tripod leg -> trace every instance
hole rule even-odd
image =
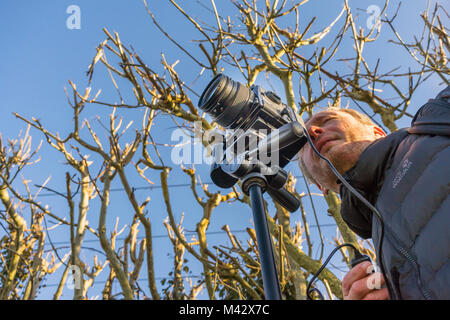
[[[267,300],[281,300],[281,291],[276,267],[271,239],[265,212],[261,186],[254,182],[249,188],[249,193],[253,215],[260,259],[261,263],[261,269],[263,280],[265,295]]]

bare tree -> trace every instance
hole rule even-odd
[[[32,152],[29,129],[21,140],[10,141],[7,147],[0,138],[0,196],[4,209],[0,214],[5,236],[1,240],[1,280],[0,299],[34,299],[42,279],[64,264],[65,268],[54,296],[58,300],[70,272],[81,270],[81,285],[74,290],[74,299],[87,299],[89,289],[103,270],[109,273],[102,292],[102,299],[195,299],[204,288],[210,299],[264,299],[264,294],[255,231],[248,227],[246,244],[240,241],[227,225],[222,228],[232,246],[212,245],[208,242],[208,230],[215,209],[220,206],[250,205],[249,200],[237,186],[223,194],[219,191],[212,191],[199,181],[195,168],[174,166],[160,151],[161,145],[152,133],[163,116],[168,116],[182,129],[194,137],[194,123],[199,123],[203,132],[218,127],[217,123],[207,121],[195,106],[195,92],[176,70],[177,62],[171,63],[162,55],[160,72],[145,64],[144,59],[130,46],[124,45],[117,34],[104,29],[106,38],[99,46],[87,73],[88,87],[82,91],[71,81],[71,98],[67,99],[73,114],[72,131],[65,137],[49,131],[41,120],[15,116],[42,134],[46,143],[57,151],[68,164],[64,191],[51,190],[44,185],[39,187],[64,198],[67,203],[67,216],[58,216],[31,194],[27,180],[22,181],[27,191],[26,197],[18,191],[15,181],[18,174],[26,165],[36,165],[32,160],[39,150]],[[203,56],[194,55],[176,36],[169,34],[144,0],[144,6],[156,27],[201,71],[199,76],[209,76],[238,69],[250,87],[262,73],[271,81],[279,81],[283,86],[286,103],[299,114],[311,114],[320,105],[340,107],[342,99],[349,99],[362,108],[360,102],[391,131],[397,130],[396,120],[412,116],[407,110],[418,87],[431,77],[438,77],[447,85],[449,41],[443,18],[449,18],[443,7],[436,5],[432,14],[423,13],[424,34],[408,45],[394,28],[399,9],[392,17],[387,16],[388,0],[381,10],[381,24],[374,24],[370,30],[357,29],[354,12],[345,0],[342,9],[328,25],[312,34],[316,18],[304,16],[301,9],[307,0],[290,5],[288,1],[265,1],[229,0],[238,17],[223,16],[213,0],[208,6],[201,4],[213,23],[195,17],[184,9],[181,2],[168,1],[184,20],[197,31],[199,38],[194,40]],[[282,291],[284,299],[305,299],[307,280],[320,268],[324,254],[325,242],[321,233],[320,245],[314,244],[310,230],[311,214],[307,214],[304,203],[311,200],[314,219],[324,212],[316,212],[312,195],[306,180],[298,184],[295,177],[290,176],[286,187],[301,201],[301,222],[294,223],[288,211],[276,204],[273,212],[267,208],[267,216],[273,240]],[[162,282],[163,290],[158,290],[154,256],[155,247],[152,232],[152,214],[146,211],[151,199],[142,199],[136,195],[136,185],[143,182],[153,185],[150,176],[159,178],[167,214],[165,224],[173,249],[173,269]],[[392,42],[407,51],[417,63],[418,71],[380,71],[379,61],[373,66],[364,58],[365,45],[378,41],[382,25],[388,25],[395,38]],[[194,199],[203,214],[196,224],[194,237],[188,239],[182,221],[178,221],[171,202],[177,197],[170,189],[168,179],[171,171],[178,168],[185,174]],[[375,258],[371,247],[356,237],[340,217],[340,201],[336,194],[330,193],[325,198],[329,215],[334,218],[338,232],[334,244],[349,243]],[[49,240],[46,216],[58,221],[57,228],[68,228],[69,252],[61,257],[57,248],[52,245],[51,258],[43,258],[43,244]],[[92,95],[91,86],[96,68],[106,68],[121,102],[102,101],[100,91]],[[122,215],[130,224],[120,228],[117,220],[114,228],[109,232],[108,225],[117,215],[110,203],[112,184],[124,189],[132,211]],[[340,278],[326,267],[319,277],[331,298],[342,298]],[[96,255],[92,263],[82,257],[86,232],[98,239],[99,250],[105,258],[102,263]],[[112,109],[107,122],[99,117],[96,123],[82,117],[87,105]],[[186,256],[199,262],[202,270],[201,279],[194,283],[190,275]],[[131,122],[124,126],[124,117],[134,109],[146,111],[139,126]],[[345,39],[352,39],[354,51],[352,57],[340,58],[337,53]],[[95,228],[86,219],[93,201],[99,204],[98,221]],[[341,75],[334,66],[339,62],[347,64],[350,71]],[[342,250],[343,261],[348,265],[353,252]],[[138,281],[146,271],[147,287],[143,289]],[[113,293],[113,283],[119,283],[120,293]],[[24,208],[30,209],[30,219],[24,217]],[[203,138],[200,142],[207,148],[211,142]],[[145,235],[138,242],[138,234],[141,229]],[[318,258],[313,256],[314,249],[321,251]],[[131,92],[134,102],[124,99]],[[140,182],[130,177],[136,174],[141,178]],[[126,237],[119,240],[118,236],[126,231]],[[299,186],[307,192],[297,192]]]

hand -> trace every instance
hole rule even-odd
[[[349,271],[342,281],[342,287],[344,300],[388,300],[389,296],[387,288],[381,288],[385,283],[384,277],[380,272],[372,273],[373,267],[371,263],[366,261],[357,265]]]

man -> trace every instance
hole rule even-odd
[[[317,150],[331,161],[340,174],[380,212],[384,227],[381,253],[377,252],[378,261],[381,257],[385,273],[381,283],[387,282],[387,288],[369,286],[371,276],[366,272],[371,263],[365,262],[355,267],[343,278],[343,294],[345,299],[450,299],[450,150],[450,85],[434,99],[430,99],[416,114],[409,127],[387,135],[367,117],[353,110],[345,109],[329,109],[313,115],[305,124]],[[372,238],[376,249],[380,241],[381,223],[375,214],[340,183],[325,161],[318,157],[308,144],[300,152],[299,164],[306,176],[325,194],[330,190],[341,194],[341,216],[354,232],[363,238]]]

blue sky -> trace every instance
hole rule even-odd
[[[49,130],[65,136],[72,128],[72,113],[65,96],[64,87],[70,88],[68,80],[75,82],[78,88],[84,88],[87,84],[86,72],[96,52],[96,48],[105,38],[102,28],[106,28],[111,32],[117,31],[123,43],[132,46],[149,66],[160,71],[161,52],[170,63],[180,59],[177,70],[188,83],[196,78],[200,69],[158,31],[147,14],[141,0],[120,1],[116,0],[29,1],[17,0],[0,2],[0,38],[2,45],[0,52],[0,132],[3,138],[13,138],[27,126],[11,114],[15,111],[28,118],[37,117]],[[148,0],[150,7],[161,24],[195,55],[201,55],[198,47],[189,40],[200,37],[173,8],[167,1],[160,0],[156,1]],[[41,153],[41,162],[23,173],[25,177],[38,185],[51,175],[50,186],[56,189],[64,187],[65,173],[68,169],[61,155],[44,144]],[[383,46],[367,44],[366,57],[372,67],[381,56],[381,68],[384,72],[400,65],[404,71],[410,66],[417,69],[412,60],[402,49],[391,44]],[[421,32],[422,25],[419,15],[426,7],[427,1],[403,1],[396,25],[400,34],[408,41]],[[219,231],[223,224],[229,224],[232,230],[242,230],[251,225],[251,213],[249,207],[234,205],[231,211],[228,205],[216,209],[209,231]],[[194,202],[188,188],[171,188],[171,196],[177,218],[184,212],[186,230],[194,230],[196,221],[201,217],[201,208]],[[307,3],[302,12],[305,17],[304,25],[315,15],[317,19],[311,32],[318,32],[323,25],[333,20],[341,10],[343,1],[326,0]],[[148,213],[152,216],[153,234],[160,236],[167,234],[162,223],[166,216],[160,188],[152,190],[140,190],[136,192],[140,199],[152,198]],[[155,237],[156,277],[164,277],[172,266],[170,258],[172,252],[166,237]],[[122,192],[115,192],[111,205],[110,226],[114,224],[116,216],[120,217],[119,225],[130,224],[131,210]],[[414,113],[426,101],[437,94],[442,88],[436,78],[431,78],[417,93],[411,102],[410,113]],[[117,102],[117,96],[105,69],[94,76],[93,91],[102,90],[101,101]],[[66,27],[67,14],[66,10],[72,4],[81,8],[81,30],[71,30]],[[382,6],[383,1],[350,1],[350,5],[358,14],[357,21],[363,26],[368,17],[365,10],[369,5],[376,4]],[[182,1],[182,6],[208,22],[206,10],[194,0]],[[41,200],[49,204],[51,209],[63,216],[68,216],[64,201],[54,196]],[[167,130],[174,124],[167,121],[159,125],[154,134],[155,139],[161,142],[168,140]],[[86,110],[85,117],[92,120],[98,114],[105,117],[110,110],[95,106]],[[188,183],[188,177],[178,171],[170,175],[169,184]],[[63,227],[51,232],[53,242],[66,241],[66,231]],[[90,225],[96,228],[98,203],[92,202],[90,213]],[[127,120],[142,118],[143,110],[120,112]],[[237,14],[223,1],[217,1],[218,10],[225,15]],[[211,78],[206,73],[195,84],[194,89],[199,93]],[[319,203],[320,223],[331,223],[323,203]],[[343,57],[350,56],[352,40],[347,39],[339,53]],[[227,244],[226,236],[211,234],[210,241],[215,244]],[[208,174],[209,167],[204,165],[197,167],[203,181],[210,181]],[[394,36],[384,25],[379,43],[383,43]],[[56,288],[51,286],[43,290],[39,298],[50,298]],[[130,173],[134,187],[146,186],[145,181]],[[324,228],[328,245],[335,234],[335,228]],[[104,284],[100,283],[89,291],[91,296],[100,293]],[[37,146],[42,137],[38,132],[33,131],[33,145]],[[281,84],[274,80],[269,84],[282,94]],[[391,1],[389,12],[393,14],[399,1]],[[291,164],[288,168],[294,175],[300,175],[298,168]],[[48,277],[48,285],[57,283],[58,277]],[[344,64],[328,67],[345,72]],[[70,299],[73,294],[65,288],[63,298]],[[257,82],[268,88],[268,84],[261,75]],[[409,119],[399,122],[400,127],[409,126]],[[92,261],[90,251],[84,251],[88,261]],[[299,212],[292,214],[293,221],[299,219]],[[241,80],[234,70],[229,75]],[[317,231],[313,229],[316,244],[318,242]],[[159,185],[158,175],[154,175],[155,184]],[[107,270],[103,270],[100,279],[107,275]],[[199,274],[201,270],[194,268],[193,274]],[[210,1],[202,1],[206,6],[210,6]],[[309,210],[309,201],[304,203]],[[142,271],[142,279],[147,277]],[[145,281],[140,286],[146,288]]]

